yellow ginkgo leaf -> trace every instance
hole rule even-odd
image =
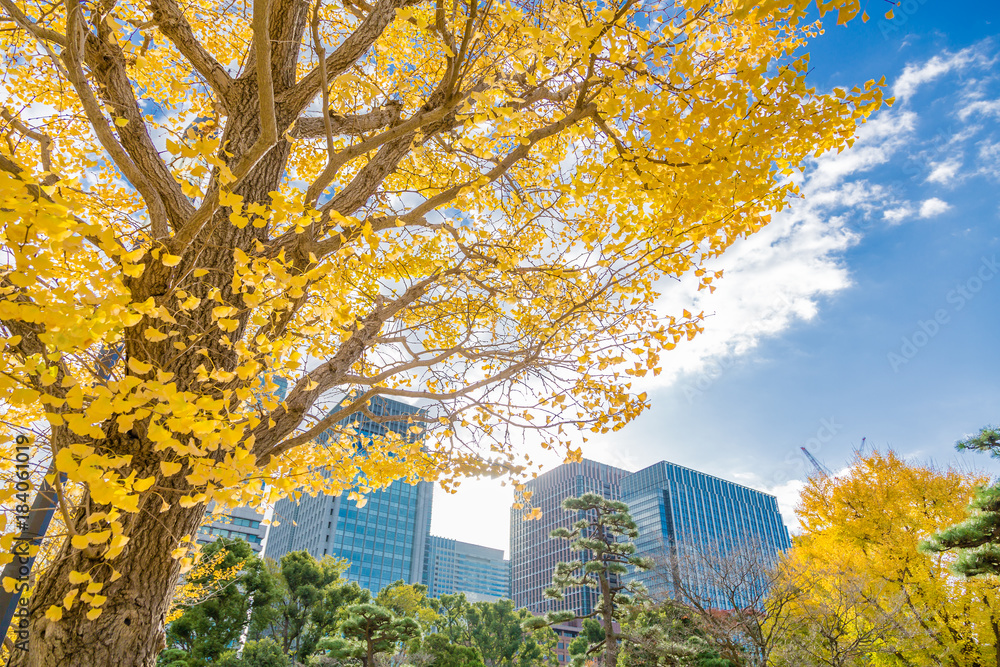
[[[131,327],[139,323],[143,317],[141,313],[128,312],[119,315],[121,323],[126,327]]]
[[[181,471],[182,465],[180,462],[170,461],[161,461],[160,464],[161,471],[163,475],[169,477]]]
[[[91,621],[96,619],[102,614],[102,609],[98,608],[94,608],[86,613],[86,618]]]
[[[152,476],[141,479],[139,479],[133,482],[133,490],[137,492],[144,492],[150,488],[154,484],[155,480],[155,476]]]
[[[148,373],[153,368],[152,364],[146,363],[133,358],[129,358],[127,365],[134,373],[141,375]]]
[[[90,581],[91,579],[90,574],[76,571],[71,571],[68,576],[70,583],[75,585]]]
[[[163,265],[168,267],[172,267],[177,265],[181,261],[182,257],[180,256],[168,254],[163,254],[160,260]]]
[[[62,618],[63,614],[63,607],[54,605],[51,605],[45,613],[45,617],[49,620],[54,622],[58,621]]]
[[[148,327],[144,330],[143,334],[146,339],[152,342],[159,342],[167,338],[168,336],[157,329],[152,327]]]

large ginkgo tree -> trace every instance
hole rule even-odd
[[[793,174],[810,155],[849,146],[860,122],[883,103],[880,82],[819,94],[806,82],[805,42],[819,31],[806,0],[668,0],[231,0],[0,0],[3,93],[0,123],[0,393],[8,482],[0,499],[8,509],[19,504],[13,437],[26,434],[60,501],[30,599],[29,651],[14,650],[12,665],[151,665],[163,644],[165,614],[207,504],[254,503],[310,491],[364,493],[398,479],[450,482],[467,474],[517,474],[531,464],[532,447],[558,448],[579,457],[580,432],[622,427],[647,405],[630,380],[658,367],[661,352],[701,329],[699,315],[656,312],[657,284],[689,274],[714,290],[705,262],[767,223],[795,192]],[[356,435],[347,424],[351,416],[408,423],[372,440]],[[404,418],[370,406],[385,396],[422,405]],[[847,21],[860,11],[857,0],[821,1]],[[8,554],[17,526],[8,521],[1,546]]]

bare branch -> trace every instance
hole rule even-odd
[[[384,324],[422,297],[442,275],[432,275],[411,286],[395,300],[371,312],[368,317],[356,324],[353,333],[332,358],[303,377],[290,392],[284,403],[271,413],[270,420],[275,423],[275,427],[268,427],[268,420],[264,420],[254,431],[254,453],[264,466],[280,441],[298,426],[302,418],[322,393],[343,383],[343,379],[353,364],[357,362],[370,343],[375,340]]]
[[[354,115],[338,115],[327,112],[326,117],[312,117],[299,119],[290,134],[295,138],[300,139],[317,138],[323,136],[326,131],[327,120],[330,124],[330,132],[334,135],[361,135],[366,132],[378,130],[398,122],[402,105],[397,100],[390,100],[382,107],[366,114]]]

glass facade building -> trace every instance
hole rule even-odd
[[[789,534],[783,522],[774,496],[709,475],[667,462],[660,462],[625,477],[621,483],[621,500],[628,505],[641,535],[635,544],[638,552],[657,561],[657,567],[648,572],[632,572],[629,577],[642,583],[655,595],[676,597],[679,577],[703,599],[710,601],[719,609],[725,606],[719,593],[699,571],[703,557],[723,558],[734,549],[753,550],[763,557],[762,562],[773,562],[779,552],[791,547]]]
[[[578,513],[565,511],[560,505],[565,499],[592,492],[617,501],[620,496],[620,481],[629,473],[623,469],[585,459],[579,462],[564,464],[526,483],[525,490],[533,492],[529,504],[542,510],[542,516],[540,520],[524,521],[522,509],[511,508],[510,552],[511,556],[511,596],[516,606],[526,608],[535,614],[571,608],[580,614],[590,614],[598,605],[598,592],[587,587],[568,590],[562,601],[546,599],[543,594],[545,589],[551,586],[553,570],[557,562],[577,559],[580,555],[570,551],[568,541],[550,539],[550,531],[558,527],[569,527],[580,518]]]
[[[421,583],[430,526],[433,485],[427,481],[413,485],[398,480],[386,488],[369,493],[362,508],[345,493],[335,496],[304,496],[297,502],[282,498],[275,505],[275,517],[281,524],[270,528],[266,556],[276,559],[291,551],[305,550],[318,559],[326,555],[347,559],[350,565],[344,576],[375,592],[389,584],[401,579],[409,583]],[[377,417],[401,416],[399,421],[378,422],[363,415],[353,415],[345,422],[365,436],[383,435],[389,431],[406,434],[409,425],[404,417],[418,412],[418,408],[379,396],[370,402],[369,411]]]
[[[561,508],[561,501],[590,492],[627,503],[639,530],[637,554],[653,558],[658,564],[651,572],[629,573],[628,578],[641,582],[654,595],[676,597],[678,579],[715,607],[722,608],[720,595],[708,584],[703,570],[692,557],[695,552],[723,557],[737,547],[749,551],[763,563],[773,562],[779,552],[792,546],[774,496],[668,462],[660,462],[634,473],[586,460],[557,467],[524,485],[532,494],[530,504],[543,510],[541,520],[523,521],[523,509],[511,509],[511,595],[516,605],[535,613],[566,609],[589,615],[597,606],[598,591],[573,589],[559,602],[543,598],[544,589],[550,586],[555,563],[578,559],[565,540],[550,539],[549,534],[556,527],[568,527],[580,517]]]
[[[509,598],[510,562],[504,559],[504,554],[501,550],[430,535],[425,552],[423,583],[427,586],[429,597],[438,597],[443,594],[465,593],[470,600],[475,601]]]
[[[198,543],[205,544],[213,542],[220,537],[243,539],[249,543],[254,552],[259,553],[262,548],[266,528],[260,524],[264,518],[262,514],[249,507],[237,507],[227,510],[225,514],[217,515],[211,515],[215,503],[210,503],[206,515],[206,522],[200,527],[196,537]]]

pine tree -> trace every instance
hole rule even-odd
[[[561,623],[576,619],[600,619],[603,631],[597,633],[595,623],[586,623],[587,651],[573,651],[573,667],[581,667],[588,656],[603,651],[605,667],[616,666],[621,633],[614,628],[624,612],[623,606],[646,593],[640,583],[623,580],[630,567],[641,570],[649,570],[653,565],[650,559],[637,556],[634,541],[640,535],[625,503],[606,499],[599,495],[589,493],[576,498],[566,499],[561,506],[566,510],[580,513],[581,518],[570,528],[561,527],[551,531],[550,536],[555,539],[569,540],[571,551],[582,553],[580,559],[556,564],[553,576],[553,586],[545,590],[546,597],[557,600],[563,599],[565,590],[580,587],[597,589],[601,596],[600,608],[584,616],[570,610],[549,613],[543,618],[525,620],[524,627],[530,629]]]
[[[419,624],[412,618],[395,616],[389,609],[377,604],[368,603],[348,606],[348,617],[341,625],[340,629],[345,638],[328,638],[320,641],[318,648],[330,657],[337,659],[355,658],[360,659],[365,667],[374,667],[376,655],[394,650],[397,644],[419,637],[421,633]]]
[[[968,577],[991,574],[1000,574],[1000,484],[979,487],[969,506],[970,516],[964,521],[938,533],[922,545],[923,551],[935,553],[956,549],[959,556],[951,568],[955,573]],[[986,426],[975,436],[957,442],[956,447],[959,451],[968,450],[987,452],[994,458],[1000,458],[1000,427]]]

